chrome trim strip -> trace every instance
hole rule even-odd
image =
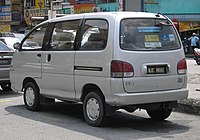
[[[103,71],[103,68],[101,67],[94,67],[80,66],[74,66],[74,70],[79,70],[92,71]]]

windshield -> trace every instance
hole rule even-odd
[[[120,45],[121,49],[128,50],[170,50],[177,49],[181,47],[176,33],[171,23],[168,21],[164,19],[125,19],[121,21],[120,36]]]
[[[4,43],[0,41],[0,51],[11,51]]]

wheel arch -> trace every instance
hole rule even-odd
[[[22,90],[23,92],[25,85],[29,82],[33,82],[37,87],[39,91],[39,87],[36,81],[31,77],[26,77],[23,81]]]
[[[103,100],[105,101],[105,97],[102,91],[99,87],[100,86],[95,85],[97,84],[90,84],[92,83],[84,85],[84,87],[82,89],[81,101],[83,102],[87,94],[92,91],[97,91],[95,90],[100,91],[98,93]]]

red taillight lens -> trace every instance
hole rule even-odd
[[[178,63],[177,68],[178,74],[186,74],[187,72],[187,65],[185,57],[184,59],[180,60]]]
[[[134,74],[134,70],[131,64],[130,64],[126,62],[115,60],[114,59],[111,63],[111,77],[114,78],[121,78],[132,77]]]

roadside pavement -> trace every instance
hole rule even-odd
[[[188,82],[187,87],[189,90],[189,95],[187,99],[182,100],[178,101],[178,107],[174,110],[177,111],[192,114],[196,115],[200,115],[200,65],[197,65],[195,61],[192,57],[188,57],[186,56],[187,63],[188,77]]]

